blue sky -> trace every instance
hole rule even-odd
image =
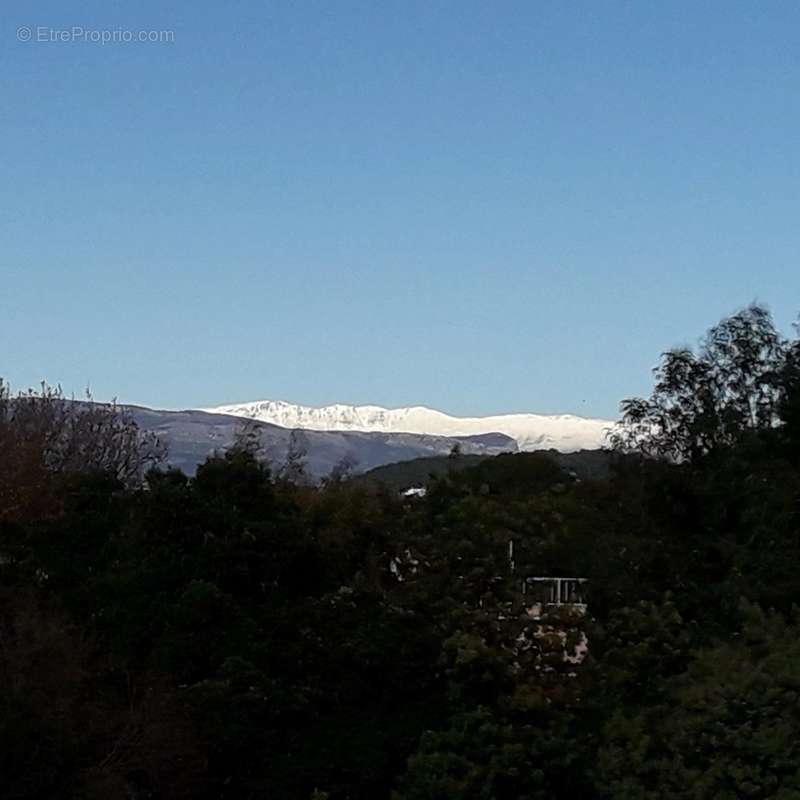
[[[305,403],[425,404],[463,415],[530,410],[613,416],[622,397],[647,392],[657,355],[668,346],[692,342],[720,317],[756,299],[768,304],[785,333],[800,310],[800,147],[800,7],[797,3],[331,2],[61,2],[5,2],[0,37],[0,373],[19,388],[46,378],[78,393],[89,383],[95,396],[164,407],[186,407],[265,398]],[[100,31],[171,30],[174,42],[92,42]],[[73,26],[87,32],[83,41],[41,41]],[[33,41],[17,41],[20,26],[31,28]]]

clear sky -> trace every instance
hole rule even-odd
[[[694,341],[719,318],[754,300],[766,302],[787,334],[800,306],[800,4],[793,2],[385,2],[162,2],[17,2],[5,0],[0,33],[0,373],[19,389],[45,378],[78,393],[89,383],[95,396],[170,408],[269,398],[316,405],[330,403],[424,404],[464,415],[529,410],[613,416],[622,397],[648,391],[651,369],[663,348]],[[103,32],[169,31],[163,42],[96,42]]]

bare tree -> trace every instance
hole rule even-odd
[[[286,459],[279,473],[279,478],[284,482],[296,484],[302,483],[306,476],[306,464],[308,448],[308,440],[301,430],[296,429],[291,431],[288,441]]]
[[[333,467],[328,475],[325,479],[325,484],[329,485],[341,482],[352,476],[358,464],[358,459],[352,453],[348,453],[339,460]]]
[[[102,404],[94,402],[88,394],[84,402],[65,398],[60,387],[50,387],[44,382],[39,391],[30,390],[13,395],[8,384],[0,380],[0,518],[13,516],[26,507],[43,507],[52,496],[54,481],[72,475],[99,472],[109,474],[126,486],[138,485],[147,470],[159,464],[165,456],[165,448],[156,435],[140,431],[127,410],[114,403]]]
[[[266,460],[263,443],[261,437],[261,427],[257,421],[249,418],[243,418],[235,430],[233,443],[228,450],[246,453],[251,455],[260,461]]]

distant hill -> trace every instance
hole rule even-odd
[[[403,433],[369,433],[353,431],[305,431],[298,431],[299,440],[307,451],[306,466],[309,477],[316,479],[323,477],[345,460],[351,462],[356,473],[383,465],[426,456],[446,455],[457,442],[465,454],[485,456],[516,450],[516,442],[509,437],[495,433],[473,436],[449,437]],[[192,410],[180,411],[164,411],[135,406],[125,406],[141,429],[157,433],[167,447],[169,464],[190,474],[212,453],[230,448],[245,421],[233,416]],[[251,422],[260,437],[264,456],[278,466],[285,462],[292,430],[261,422]]]
[[[488,460],[502,459],[506,457],[466,454],[455,458],[446,456],[424,457],[378,467],[359,475],[356,480],[386,487],[399,492],[411,487],[425,486],[432,477],[440,477],[452,471],[461,471],[475,468]],[[609,473],[612,456],[607,450],[583,450],[572,453],[561,453],[555,450],[543,450],[513,456],[522,459],[527,456],[544,456],[556,463],[562,470],[581,480],[601,479],[607,477]]]

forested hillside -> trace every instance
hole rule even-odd
[[[427,486],[430,481],[469,468],[473,468],[486,461],[487,467],[494,474],[500,469],[491,463],[522,465],[528,459],[544,457],[560,466],[568,478],[580,480],[605,478],[609,476],[611,464],[615,457],[612,453],[602,450],[583,450],[564,454],[554,450],[535,451],[530,453],[501,456],[498,463],[494,458],[472,454],[463,454],[457,446],[449,456],[426,457],[380,466],[368,471],[356,479],[361,483],[387,487],[399,491],[413,487]],[[473,474],[478,477],[482,470],[478,469]]]
[[[159,468],[160,448],[115,408],[93,407],[76,416],[53,391],[14,398],[0,389],[0,796],[6,800],[161,798],[308,800],[499,800],[800,798],[800,572],[800,343],[782,339],[765,310],[753,306],[713,327],[697,350],[673,350],[662,356],[651,397],[626,400],[608,475],[574,481],[546,454],[503,456],[434,477],[425,498],[404,499],[394,490],[334,473],[319,487],[302,480],[302,459],[269,465],[246,436],[199,467],[194,477]],[[588,578],[587,615],[556,608],[549,619],[551,635],[537,635],[520,586],[529,574]],[[589,655],[577,665],[563,658],[586,638]]]

